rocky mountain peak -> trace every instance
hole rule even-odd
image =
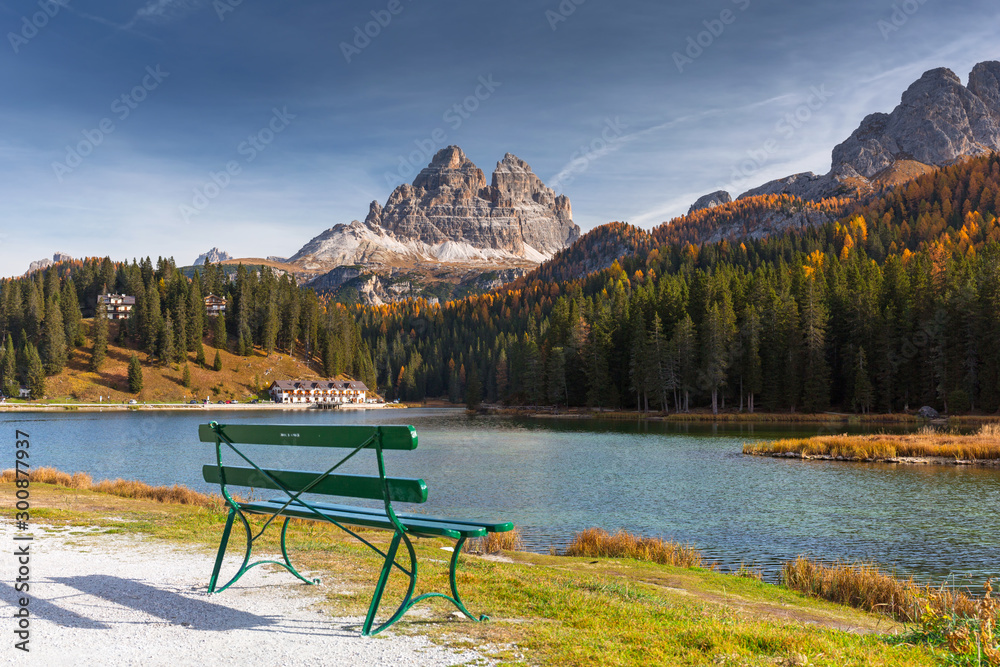
[[[903,92],[899,105],[889,113],[874,113],[867,115],[848,138],[833,149],[831,172],[823,176],[805,174],[770,182],[744,193],[741,197],[765,193],[783,193],[811,199],[873,191],[892,179],[883,175],[903,171],[919,173],[921,168],[946,166],[964,158],[1000,149],[1000,61],[978,63],[970,74],[967,87],[951,69],[941,67],[927,71]]]
[[[230,255],[216,247],[212,247],[209,251],[198,256],[194,263],[195,266],[203,265],[207,262],[214,263],[218,263],[222,261],[231,259]]]
[[[727,203],[731,202],[732,198],[728,191],[723,190],[719,190],[714,192],[704,195],[697,199],[693,205],[689,208],[688,215],[699,210],[708,209]]]
[[[478,192],[486,183],[484,174],[464,153],[458,146],[449,146],[440,150],[436,153],[428,166],[421,170],[412,183],[413,188],[430,191],[448,188],[463,190],[470,190]]]
[[[523,265],[541,262],[576,240],[580,234],[579,227],[573,223],[570,202],[565,196],[558,196],[542,182],[525,161],[508,152],[498,163],[488,186],[483,172],[456,146],[449,146],[438,151],[413,182],[396,187],[383,205],[372,201],[364,224],[338,225],[312,240],[289,260],[311,268],[362,264],[386,266],[427,262],[487,263],[492,266]]]

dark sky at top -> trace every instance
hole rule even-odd
[[[637,0],[463,1],[266,2],[262,0],[101,0],[6,0],[0,3],[2,101],[0,147],[0,275],[20,274],[29,262],[59,250],[78,256],[110,254],[115,259],[172,254],[182,266],[213,245],[239,256],[290,255],[312,236],[335,224],[365,217],[370,200],[384,201],[394,185],[410,180],[438,148],[457,143],[488,175],[507,151],[524,158],[551,187],[571,197],[575,219],[585,230],[615,219],[649,227],[682,213],[698,195],[723,187],[737,193],[790,172],[828,170],[830,150],[869,112],[892,110],[906,86],[928,68],[949,66],[965,81],[974,63],[999,58],[1000,7],[994,2],[945,3],[941,0],[806,2],[751,0],[657,2]]]

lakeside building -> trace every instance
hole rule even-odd
[[[207,315],[216,315],[225,313],[226,309],[226,300],[219,296],[210,293],[208,296],[204,297],[204,306]]]
[[[103,294],[97,296],[97,309],[106,313],[107,318],[112,320],[121,319],[127,319],[130,315],[135,305],[135,297],[122,294]]]
[[[321,404],[366,403],[366,397],[369,390],[363,382],[357,381],[320,381],[285,380],[272,382],[268,391],[273,401],[277,403],[317,403]]]

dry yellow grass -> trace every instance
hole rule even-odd
[[[523,550],[523,544],[520,529],[515,528],[510,531],[498,533],[488,533],[484,538],[477,538],[469,541],[467,549],[468,553],[489,554],[494,554],[503,551],[519,551]]]
[[[930,429],[923,429],[918,433],[902,435],[878,434],[819,436],[744,444],[743,453],[754,455],[768,455],[792,453],[808,456],[827,456],[852,460],[881,460],[904,457],[940,457],[959,460],[991,461],[1000,459],[1000,424],[990,423],[983,425],[977,433],[969,435],[936,432]]]
[[[955,664],[974,664],[1000,667],[1000,644],[996,635],[997,624],[1000,619],[1000,606],[992,597],[992,586],[989,579],[984,586],[985,594],[981,597],[972,597],[966,593],[943,588],[919,587],[910,580],[902,581],[882,572],[872,563],[824,565],[800,556],[796,561],[783,565],[782,580],[787,587],[817,598],[889,616],[899,621],[916,624],[911,634],[920,641],[938,645],[946,645],[952,655],[972,658],[977,662],[961,662]]]
[[[683,545],[658,538],[637,536],[625,531],[619,531],[613,535],[599,528],[591,528],[578,533],[565,552],[567,556],[627,558],[681,567],[701,567],[703,563],[703,555],[691,545]]]
[[[36,483],[51,484],[77,489],[88,490],[128,498],[153,500],[163,503],[185,504],[219,509],[224,504],[221,496],[210,495],[197,492],[183,486],[153,486],[137,481],[128,481],[120,479],[102,481],[94,483],[90,475],[80,472],[70,474],[48,467],[41,467],[30,470],[29,481]],[[0,473],[0,482],[15,482],[15,471],[10,468]]]

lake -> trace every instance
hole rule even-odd
[[[210,409],[182,413],[128,412],[0,415],[12,460],[15,428],[31,433],[31,465],[54,467],[67,472],[85,471],[96,479],[121,477],[156,484],[181,484],[202,491],[219,491],[201,480],[201,465],[214,461],[214,445],[197,441],[197,425],[217,418],[221,423],[409,423],[418,427],[419,449],[386,454],[389,475],[424,477],[429,488],[429,502],[411,510],[470,517],[476,515],[512,520],[522,531],[529,549],[544,552],[565,546],[580,529],[596,526],[612,531],[620,528],[694,544],[725,570],[744,562],[772,575],[783,562],[804,554],[823,560],[872,561],[921,581],[977,584],[1000,571],[1000,470],[966,467],[837,463],[742,456],[742,445],[747,440],[815,434],[823,427],[802,425],[688,424],[466,416],[462,410],[424,409],[360,411],[225,412]],[[311,451],[273,461],[283,467],[323,470]],[[351,468],[352,472],[374,473],[373,462]]]

